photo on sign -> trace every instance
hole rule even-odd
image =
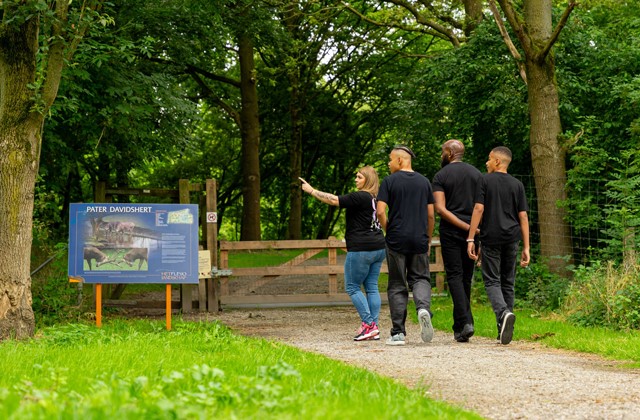
[[[123,271],[148,271],[148,248],[104,248],[100,249],[94,246],[85,246],[83,251],[84,259],[84,270],[90,270],[99,269],[105,271],[114,270]]]

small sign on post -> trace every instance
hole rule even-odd
[[[207,250],[202,250],[198,252],[198,265],[199,279],[204,279],[212,277],[211,269],[211,265],[210,252]]]
[[[217,212],[208,212],[207,211],[206,216],[207,223],[217,223]]]

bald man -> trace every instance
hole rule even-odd
[[[430,242],[434,228],[434,201],[431,184],[427,178],[412,169],[412,159],[416,156],[407,146],[395,146],[389,155],[389,167],[391,174],[383,180],[379,190],[376,213],[382,227],[386,232],[387,259],[389,274],[387,293],[392,324],[391,337],[386,341],[386,345],[404,345],[406,333],[405,326],[409,291],[413,291],[413,296],[421,328],[421,337],[423,342],[430,342],[433,337],[433,329],[431,321],[431,287],[429,265],[429,254]]]
[[[465,150],[463,143],[455,139],[450,139],[443,144],[441,158],[442,168],[433,178],[433,186],[435,202],[435,209],[440,217],[439,229],[442,255],[449,290],[453,303],[453,328],[454,338],[457,342],[467,342],[474,334],[474,323],[470,303],[471,287],[475,263],[467,255],[467,240],[474,203],[474,196],[477,183],[481,176],[480,170],[462,161]]]

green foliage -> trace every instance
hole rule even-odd
[[[626,257],[622,258],[626,264],[635,264],[635,251],[640,243],[637,233],[640,221],[640,149],[621,151],[620,158],[614,158],[614,169],[611,180],[606,185],[606,194],[608,202],[604,209],[606,228],[604,232],[607,236],[608,249],[618,251],[615,256],[619,258],[621,254]],[[629,254],[632,261],[629,261]]]
[[[570,287],[563,305],[563,311],[568,315],[568,319],[580,326],[605,326],[621,330],[640,329],[640,267],[634,266],[629,268],[617,267],[610,261],[605,267],[597,260],[590,267],[580,266],[576,269],[574,279]]]
[[[520,301],[520,305],[526,306],[536,310],[546,311],[559,309],[566,293],[569,284],[568,280],[550,271],[544,262],[535,262],[525,268],[517,267],[515,288],[516,292],[516,300]]]
[[[633,235],[638,223],[638,161],[632,158],[638,153],[638,108],[640,96],[640,38],[638,34],[640,9],[637,2],[590,2],[576,9],[558,45],[556,54],[563,123],[568,129],[565,133],[565,142],[570,160],[567,188],[568,198],[563,204],[567,211],[568,219],[577,235],[587,239],[580,246],[590,250],[590,255],[579,262],[586,263],[592,257],[622,261],[624,253],[635,246]]]
[[[78,289],[75,284],[69,283],[67,272],[67,254],[66,244],[57,244],[52,250],[48,247],[40,248],[34,248],[32,255],[34,262],[39,264],[49,261],[42,269],[32,275],[32,306],[36,320],[38,326],[52,325],[57,323],[77,320],[82,311],[78,304]],[[49,256],[48,254],[42,255],[42,251],[52,251],[51,260],[43,258]],[[31,265],[36,268],[35,264]]]
[[[403,81],[403,94],[398,106],[402,109],[400,130],[410,137],[410,141],[421,156],[428,157],[420,162],[420,169],[430,178],[439,168],[440,145],[449,138],[457,138],[464,142],[467,147],[464,160],[482,169],[490,150],[500,143],[511,148],[514,154],[514,160],[509,172],[526,175],[531,172],[530,156],[528,144],[528,110],[526,100],[526,86],[519,78],[516,66],[509,54],[493,21],[487,20],[478,26],[468,42],[458,48],[450,48],[435,52],[426,60],[422,60],[417,68]]]

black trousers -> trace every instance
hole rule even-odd
[[[519,246],[519,242],[513,242],[500,245],[482,246],[482,273],[486,292],[495,314],[498,327],[500,326],[500,320],[502,315],[505,310],[513,311],[515,295],[515,277]]]
[[[454,332],[461,332],[465,324],[473,324],[474,322],[470,304],[471,288],[474,271],[475,262],[468,257],[466,239],[451,235],[442,232],[440,238],[442,255],[446,274],[446,279],[453,303],[453,324],[452,328]]]

